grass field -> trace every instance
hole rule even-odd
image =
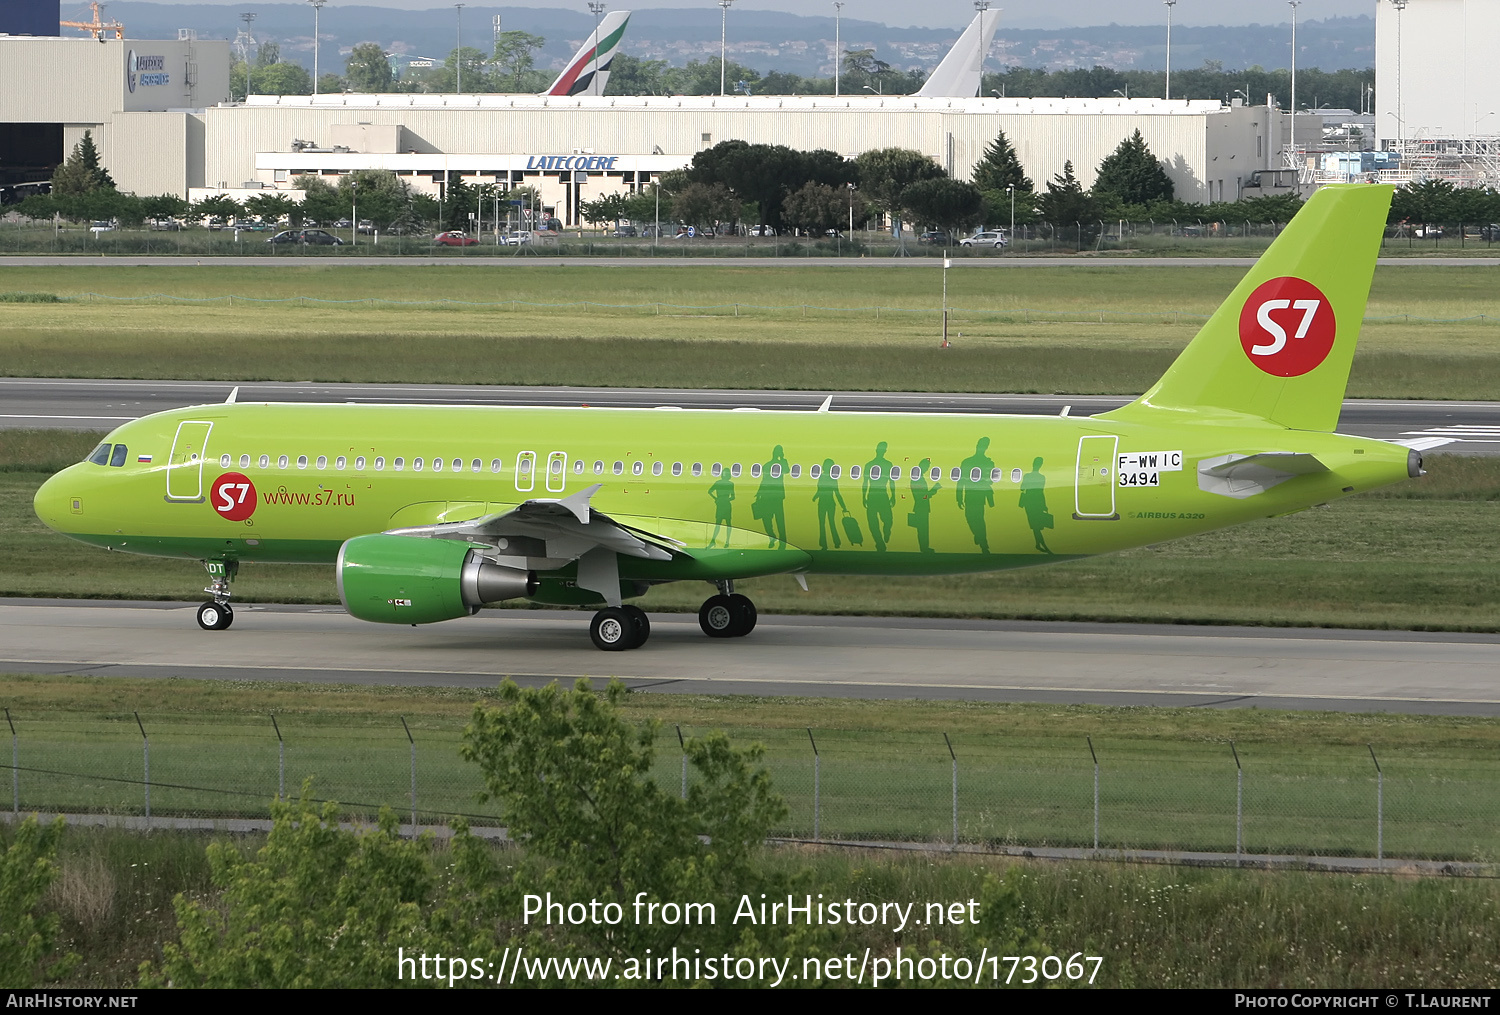
[[[941,273],[907,268],[601,268],[552,264],[493,267],[101,268],[6,268],[5,290],[70,297],[65,303],[0,303],[0,369],[10,376],[82,376],[249,380],[389,381],[827,389],[1139,393],[1151,384],[1241,276],[1241,269],[1212,267],[960,269],[948,272],[951,348],[940,349]],[[1500,398],[1493,357],[1500,334],[1499,266],[1467,268],[1385,268],[1378,273],[1349,393],[1357,397]]]
[[[1500,459],[1429,454],[1428,477],[1287,518],[1272,519],[1137,550],[1049,567],[978,575],[885,579],[815,576],[805,594],[786,576],[739,583],[765,612],[1143,621],[1500,631],[1500,581],[1491,562],[1500,557]],[[203,572],[195,562],[111,554],[59,537],[39,523],[30,504],[35,490],[50,472],[82,457],[98,438],[88,433],[0,430],[0,595],[174,600],[193,597],[202,586]],[[235,585],[236,601],[326,603],[338,601],[331,567],[263,564],[244,567]],[[640,603],[651,611],[695,611],[702,600],[703,585],[656,586]]]
[[[719,727],[740,743],[761,742],[776,785],[792,809],[782,833],[810,838],[813,830],[813,758],[806,729],[814,730],[820,754],[820,832],[824,838],[952,840],[952,765],[944,733],[958,755],[959,836],[967,842],[1091,846],[1093,771],[1085,736],[1091,736],[1101,764],[1100,843],[1104,847],[1235,851],[1235,770],[1227,742],[1234,740],[1246,769],[1244,813],[1247,852],[1374,855],[1376,780],[1366,744],[1374,744],[1384,766],[1384,843],[1387,856],[1494,861],[1500,822],[1500,727],[1486,719],[1441,717],[911,702],[893,710],[888,702],[635,695],[626,708],[632,720],[660,720],[658,778],[675,790],[681,777],[674,723],[688,736]],[[138,713],[150,738],[153,814],[258,816],[281,779],[273,712],[286,743],[285,780],[289,792],[312,776],[316,795],[341,801],[349,813],[370,816],[382,804],[408,814],[412,755],[400,720],[404,717],[416,741],[418,820],[439,821],[456,812],[493,824],[495,811],[475,802],[479,773],[456,755],[460,734],[475,701],[493,701],[493,694],[463,690],[18,676],[0,679],[0,694],[18,728],[21,808],[139,814],[145,809]]]

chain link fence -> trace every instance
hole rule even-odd
[[[1500,849],[1500,761],[1458,751],[1382,749],[1372,745],[1262,744],[1123,738],[1039,737],[834,729],[734,728],[726,730],[735,744],[757,743],[789,813],[778,836],[808,840],[1084,849],[1494,862]],[[441,824],[459,815],[476,827],[501,825],[498,808],[477,801],[484,784],[478,767],[459,758],[462,726],[390,716],[388,721],[309,723],[294,717],[143,715],[125,711],[106,715],[7,716],[11,741],[9,810],[156,818],[264,818],[275,795],[296,794],[309,778],[316,798],[337,800],[347,818],[371,820],[383,805],[417,825]],[[707,729],[663,724],[657,743],[655,777],[666,792],[684,795],[696,776],[681,745]]]

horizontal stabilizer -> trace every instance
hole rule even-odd
[[[1390,443],[1417,451],[1425,451],[1456,442],[1457,438],[1435,437],[1423,437],[1391,441]]]

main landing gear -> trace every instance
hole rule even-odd
[[[203,589],[213,597],[212,602],[202,604],[197,611],[197,623],[205,630],[223,631],[229,628],[233,621],[233,613],[229,603],[231,593],[229,583],[237,571],[238,561],[203,561],[204,565],[211,577],[211,585]]]
[[[637,648],[644,644],[650,635],[650,620],[644,611],[632,605],[626,605],[619,607],[608,607],[596,613],[590,625],[590,636],[596,647],[605,651],[620,651]]]
[[[747,636],[755,627],[758,614],[753,602],[746,596],[734,593],[732,581],[718,582],[719,594],[710,597],[701,605],[699,613],[699,623],[705,634],[712,638],[726,638]]]

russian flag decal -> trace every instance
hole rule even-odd
[[[143,454],[138,456],[138,463],[148,464],[152,462],[152,455],[148,454]]]

